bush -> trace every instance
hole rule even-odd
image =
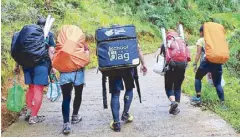
[[[225,105],[227,106],[227,110],[223,110],[220,105],[219,102],[218,96],[215,88],[209,84],[208,83],[205,76],[202,80],[202,96],[203,104],[205,105],[204,108],[207,108],[215,112],[225,119],[227,121],[239,132],[240,132],[240,111],[239,113],[240,107],[240,100],[239,102],[240,96],[240,82],[239,78],[234,75],[234,73],[229,72],[225,67],[223,71],[223,75],[225,82],[224,90],[225,98]],[[193,71],[193,66],[192,68],[193,61],[189,63],[189,66],[187,70],[186,69],[185,77],[184,81],[182,85],[182,91],[187,94],[192,96],[195,95],[195,88],[194,86],[195,74]],[[196,49],[195,49],[191,51],[192,58],[193,60],[196,50]]]
[[[228,39],[230,50],[230,58],[228,62],[227,61],[228,70],[237,75],[238,75],[239,78],[240,76],[240,49],[239,45],[240,41],[240,30],[238,30],[234,32],[232,36]]]

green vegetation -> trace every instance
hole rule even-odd
[[[122,25],[129,24],[133,24],[136,26],[141,47],[145,53],[151,53],[155,51],[161,42],[161,36],[159,30],[160,27],[172,28],[175,29],[178,23],[182,23],[184,26],[187,42],[192,45],[195,43],[198,37],[198,30],[202,23],[209,21],[217,22],[223,24],[227,32],[231,56],[230,61],[226,64],[228,68],[224,68],[224,78],[226,82],[225,91],[226,99],[226,103],[228,110],[224,111],[219,108],[217,101],[218,99],[214,88],[208,85],[204,78],[203,91],[203,101],[210,109],[219,114],[236,128],[240,133],[240,89],[239,85],[240,71],[240,49],[239,45],[240,41],[240,0],[80,0],[30,0],[2,0],[2,18],[1,35],[2,63],[1,61],[2,68],[1,72],[2,86],[6,85],[8,79],[12,77],[12,71],[15,65],[15,63],[10,55],[11,38],[13,33],[20,30],[24,25],[29,24],[36,23],[38,16],[46,16],[50,13],[56,20],[53,27],[53,31],[57,34],[57,30],[64,24],[74,24],[80,26],[90,39],[91,63],[88,68],[97,67],[97,59],[95,55],[95,51],[96,47],[94,41],[95,30],[100,27],[105,27],[111,24],[118,24]],[[186,73],[186,78],[183,85],[183,89],[185,93],[192,95],[194,94],[194,76],[193,69],[190,65]],[[194,55],[194,51],[191,53]]]
[[[240,13],[218,13],[211,16],[217,18],[227,29],[227,39],[229,44],[230,52],[230,58],[226,65],[222,66],[224,67],[223,76],[226,83],[224,87],[225,95],[227,110],[223,110],[219,104],[218,99],[217,93],[214,87],[207,83],[206,77],[203,79],[202,90],[202,99],[204,103],[205,107],[217,113],[226,120],[240,133],[240,118],[239,120],[240,114],[240,77],[240,49],[239,45],[240,41],[240,29],[239,31],[240,23]],[[188,65],[190,65],[186,72],[186,76],[183,85],[183,92],[188,94],[192,96],[195,95],[195,91],[194,82],[195,74],[193,71],[192,62]],[[191,54],[194,61],[194,56],[196,52],[196,49],[193,49]]]
[[[223,111],[219,106],[218,102],[218,97],[214,88],[208,84],[204,78],[203,85],[203,101],[205,105],[215,112],[219,114],[226,120],[240,133],[240,94],[239,96],[240,82],[239,80],[240,76],[240,49],[239,45],[240,41],[240,31],[236,28],[240,28],[240,1],[234,0],[229,1],[217,0],[150,0],[115,0],[115,2],[131,7],[132,11],[131,13],[138,15],[142,19],[147,20],[153,24],[158,27],[175,28],[178,23],[183,23],[187,40],[190,44],[194,44],[198,38],[199,35],[198,30],[202,23],[208,21],[212,21],[220,23],[224,26],[227,32],[229,45],[230,49],[230,61],[226,64],[228,68],[224,68],[224,76],[226,83],[225,90],[227,111]],[[195,95],[194,80],[195,75],[191,66],[193,64],[191,63],[186,73],[186,77],[183,86],[183,91],[188,94]],[[192,55],[194,58],[195,51],[193,51]]]
[[[211,110],[215,112],[221,116],[226,120],[239,132],[240,132],[240,118],[239,120],[240,114],[240,82],[239,78],[238,78],[226,68],[224,68],[223,75],[225,82],[226,83],[224,87],[225,95],[225,103],[227,107],[227,110],[223,110],[220,105],[219,102],[217,94],[215,88],[208,83],[206,77],[203,78],[202,83],[202,99],[204,104],[204,108],[206,107]],[[185,93],[192,96],[195,95],[195,89],[194,85],[195,75],[192,65],[194,61],[192,60],[193,61],[189,63],[189,66],[186,72],[182,90]],[[193,60],[196,52],[196,49],[195,49],[191,51],[192,57]]]
[[[126,9],[132,8],[130,14],[134,14],[143,20],[147,20],[153,24],[158,27],[166,27],[167,29],[172,28],[176,28],[177,23],[183,23],[187,40],[190,44],[194,44],[197,39],[198,34],[198,30],[202,23],[208,21],[212,21],[220,23],[224,25],[226,29],[232,30],[234,25],[231,22],[231,20],[223,20],[222,17],[230,18],[234,16],[238,17],[234,20],[239,20],[240,1],[236,0],[190,0],[140,0],[115,0],[115,2],[120,4],[124,4]],[[225,14],[226,12],[226,16],[222,15],[224,11]],[[108,1],[114,1],[112,0],[105,0]]]
[[[2,68],[1,73],[2,85],[4,85],[8,77],[12,76],[12,71],[15,65],[15,61],[11,58],[10,53],[11,38],[13,33],[20,30],[24,25],[29,24],[36,23],[38,16],[46,16],[50,14],[56,19],[54,23],[53,30],[56,33],[61,26],[65,24],[72,24],[80,26],[85,33],[92,38],[90,42],[90,49],[92,53],[91,58],[91,62],[88,68],[97,67],[97,62],[95,54],[95,45],[94,40],[95,30],[100,27],[106,27],[112,24],[121,24],[119,25],[133,24],[136,26],[138,34],[138,39],[140,40],[140,44],[145,54],[154,52],[159,45],[160,41],[160,34],[158,28],[152,25],[145,21],[139,19],[134,16],[126,15],[128,11],[122,12],[124,7],[99,0],[89,0],[85,1],[71,0],[60,1],[54,0],[50,0],[45,2],[41,0],[32,0],[34,1],[24,0],[21,1],[17,0],[2,0],[2,44]]]

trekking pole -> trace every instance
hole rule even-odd
[[[141,94],[139,82],[138,77],[139,79],[138,75],[137,68],[136,66],[134,69],[134,78],[137,89],[138,94],[140,102],[141,103],[142,103],[141,96]]]
[[[107,97],[106,84],[106,76],[102,75],[102,91],[103,101],[103,105],[104,109],[108,109]]]

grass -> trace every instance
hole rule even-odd
[[[239,78],[237,78],[232,74],[230,74],[228,70],[224,67],[223,75],[225,82],[224,90],[225,96],[225,103],[227,107],[227,110],[223,110],[219,104],[218,99],[217,93],[214,87],[213,87],[206,81],[206,77],[203,78],[202,89],[202,99],[207,108],[213,111],[218,114],[225,120],[231,124],[237,131],[238,132],[240,132],[240,82]],[[189,95],[195,95],[195,89],[194,84],[195,74],[193,71],[192,62],[191,61],[185,75],[185,79],[182,86],[183,86],[183,92]],[[194,59],[193,57],[194,57],[196,50],[194,50],[196,49],[192,50],[192,59]]]

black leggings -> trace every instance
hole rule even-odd
[[[74,87],[75,91],[75,96],[73,106],[73,115],[77,115],[82,101],[82,96],[83,84],[79,85],[79,86],[73,86],[72,82],[67,84],[61,85],[62,93],[63,97],[62,108],[62,112],[64,123],[65,123],[69,122],[70,106],[71,98],[71,94],[73,87]]]
[[[185,69],[177,69],[173,70],[171,69],[167,71],[166,70],[165,78],[164,76],[165,82],[165,87],[166,93],[169,99],[170,96],[175,96],[175,100],[178,102],[180,102],[181,94],[181,88],[183,81],[185,77]]]

